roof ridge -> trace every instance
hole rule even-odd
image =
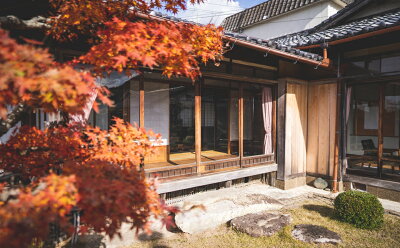
[[[396,8],[391,10],[360,18],[351,22],[344,24],[320,31],[316,31],[312,29],[307,30],[271,39],[271,41],[280,44],[290,45],[294,47],[305,46],[320,44],[324,42],[329,42],[346,38],[383,29],[400,25],[400,8]]]

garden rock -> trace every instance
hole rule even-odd
[[[292,236],[297,239],[304,242],[313,243],[319,243],[326,244],[324,243],[336,244],[340,243],[342,241],[340,235],[321,226],[305,224],[300,224],[302,225],[296,225],[293,230],[292,232]]]
[[[248,214],[244,216],[238,217],[231,220],[231,226],[235,229],[239,231],[247,234],[253,237],[271,236],[290,223],[291,219],[290,215],[285,214],[265,213],[261,213],[257,214]]]
[[[325,180],[321,178],[316,178],[318,179],[315,179],[314,183],[314,187],[318,188],[319,189],[324,189],[328,187],[328,182]]]
[[[176,205],[182,210],[175,215],[175,224],[182,232],[191,234],[203,232],[217,227],[217,226],[225,224],[229,221],[237,217],[252,213],[256,213],[280,209],[283,205],[277,200],[265,195],[257,193],[251,193],[247,194],[239,193],[239,189],[228,190],[224,189],[221,190],[198,195],[195,199],[189,197],[180,205]]]

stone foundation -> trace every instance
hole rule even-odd
[[[306,178],[305,176],[301,176],[301,177],[290,178],[283,180],[276,179],[276,187],[280,189],[286,190],[306,185]]]

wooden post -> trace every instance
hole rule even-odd
[[[139,80],[139,127],[143,128],[145,124],[144,115],[145,111],[144,113],[145,104],[144,80],[143,76],[141,76]],[[141,171],[145,170],[144,169],[144,157],[141,157],[140,168]]]
[[[383,163],[382,165],[383,149],[383,123],[384,103],[384,89],[385,85],[384,83],[380,83],[379,90],[379,109],[378,128],[378,177],[381,178],[382,176],[382,169]]]
[[[140,127],[144,127],[145,119],[144,121],[145,116],[144,107],[145,109],[144,103],[145,105],[145,98],[144,85],[144,81],[143,77],[141,77],[139,83],[139,125]]]
[[[123,86],[123,120],[129,123],[130,121],[130,105],[131,87],[131,81],[127,81]]]
[[[341,98],[341,82],[339,79],[337,82],[337,90],[336,95],[337,93],[336,102],[336,112],[335,131],[335,135],[334,156],[333,175],[332,180],[332,190],[335,194],[338,190],[338,178],[339,158],[339,154],[340,134],[340,118]]]
[[[244,127],[244,113],[243,115],[244,107],[243,90],[243,86],[241,82],[239,85],[239,89],[238,108],[239,108],[238,111],[239,136],[239,152],[240,164],[242,168],[242,159],[244,155],[244,141],[243,143],[244,135],[244,131],[243,133]]]
[[[203,172],[203,168],[201,166],[201,88],[202,78],[200,81],[195,83],[195,158],[197,167],[197,171],[199,174]]]
[[[276,141],[277,143],[276,158],[278,166],[277,177],[278,180],[285,180],[287,176],[288,176],[286,172],[291,170],[290,168],[286,168],[285,160],[286,124],[286,103],[287,83],[285,79],[280,79],[278,83],[277,94],[277,137]]]
[[[227,136],[227,153],[230,155],[232,151],[231,150],[231,138],[230,140],[231,132],[231,104],[232,98],[231,89],[229,89],[228,100],[228,104],[227,109],[228,107],[227,115],[228,119]]]

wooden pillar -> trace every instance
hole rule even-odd
[[[384,89],[385,85],[384,83],[380,83],[379,90],[379,109],[378,128],[378,177],[381,178],[382,176],[382,169],[383,163],[382,165],[383,149],[383,123],[384,103]]]
[[[144,117],[145,119],[144,111],[145,105],[144,107],[145,102],[144,81],[143,77],[141,77],[139,83],[139,125],[140,127],[144,127]]]
[[[123,120],[129,123],[130,121],[130,107],[131,89],[131,81],[127,81],[123,86]]]
[[[286,143],[285,145],[286,129],[286,103],[287,83],[285,79],[280,79],[278,83],[277,98],[277,138],[276,142],[277,142],[276,158],[278,166],[277,179],[281,180],[285,180],[292,168],[286,168],[285,159],[285,149]]]
[[[336,102],[336,113],[335,130],[335,134],[334,155],[333,174],[332,181],[332,190],[335,194],[338,190],[338,184],[339,164],[339,155],[340,133],[340,129],[341,103],[341,82],[339,79],[337,82],[337,88],[336,95],[337,93]]]
[[[227,153],[230,154],[231,154],[231,135],[231,106],[232,98],[231,89],[229,89],[228,100],[228,104],[227,109],[228,107],[227,116],[228,121],[227,134]]]
[[[141,76],[139,80],[139,127],[143,128],[145,124],[144,116],[145,104],[144,80],[143,76]],[[144,169],[144,157],[141,157],[140,168],[141,171],[145,170]]]
[[[244,108],[243,88],[243,84],[239,84],[239,89],[238,108],[238,127],[239,135],[238,133],[239,139],[239,156],[240,160],[241,161],[244,155],[244,141],[243,143],[244,137],[244,112],[243,114]],[[241,167],[242,165],[242,163],[240,161]]]
[[[198,173],[202,173],[203,172],[203,168],[201,166],[201,88],[202,78],[200,81],[195,83],[195,158],[197,167],[197,171]]]

